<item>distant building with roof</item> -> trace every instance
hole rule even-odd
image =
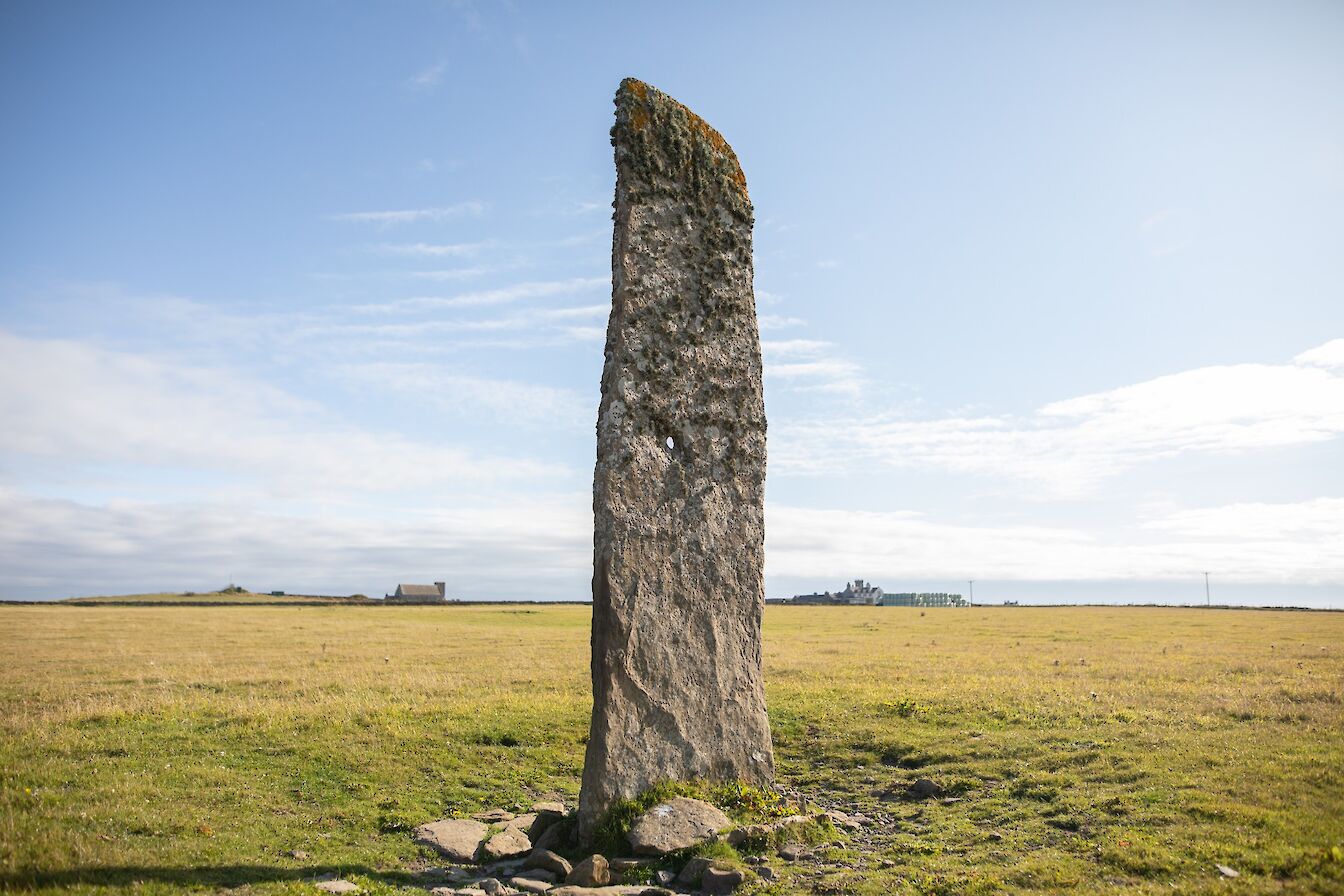
[[[798,595],[784,602],[799,605],[857,605],[861,606],[960,607],[968,606],[962,595],[949,593],[889,593],[873,583],[856,578],[841,591],[833,593],[829,591]]]
[[[880,605],[884,606],[929,607],[964,607],[969,605],[961,594],[945,593],[886,593]]]
[[[432,585],[414,584],[398,584],[394,594],[386,595],[384,600],[390,603],[419,604],[432,604],[446,602],[446,582],[436,582]]]

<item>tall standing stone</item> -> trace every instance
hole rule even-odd
[[[593,711],[580,798],[579,835],[586,840],[606,808],[663,780],[739,779],[762,784],[773,779],[773,758],[762,682],[763,520],[766,438],[760,347],[753,294],[752,207],[736,155],[720,135],[687,108],[643,82],[627,78],[617,91],[613,141],[617,171],[613,247],[613,301],[608,327],[597,430],[592,641]]]

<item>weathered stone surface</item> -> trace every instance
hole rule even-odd
[[[565,879],[573,869],[571,863],[564,857],[547,849],[537,848],[527,857],[522,866],[527,869],[540,869],[554,873],[561,880]]]
[[[641,896],[649,888],[639,885],[615,885],[596,887],[588,887],[567,885],[547,890],[548,896]]]
[[[736,156],[721,136],[677,101],[642,83],[628,78],[617,93],[613,138],[617,172],[613,248],[613,302],[608,327],[597,432],[592,653],[594,704],[579,806],[579,837],[587,842],[601,814],[616,800],[633,797],[658,781],[697,778],[765,783],[773,779],[773,758],[761,676],[763,521],[766,439],[759,339],[752,282],[752,208]]]
[[[315,886],[319,889],[334,896],[345,896],[360,892],[360,887],[352,882],[341,879],[327,880],[316,882]]]
[[[742,871],[735,869],[722,869],[711,867],[703,872],[700,884],[701,890],[709,896],[722,896],[731,892],[743,883],[745,876]]]
[[[713,866],[713,860],[703,857],[696,857],[689,860],[676,877],[676,883],[683,886],[692,887],[698,886],[705,871]]]
[[[534,803],[531,807],[531,812],[538,814],[549,813],[563,816],[566,810],[564,803],[556,801],[542,801]]]
[[[546,827],[534,840],[534,848],[549,850],[561,845],[567,838],[567,834],[573,834],[572,826],[556,822]]]
[[[500,823],[509,821],[515,818],[515,814],[501,808],[493,808],[480,813],[476,813],[472,817],[477,820],[487,823]]]
[[[492,836],[481,845],[480,854],[483,862],[492,862],[528,854],[532,851],[533,845],[525,833],[515,828],[506,828]]]
[[[553,882],[530,877],[514,877],[510,882],[513,887],[523,892],[541,894],[553,889]]]
[[[703,843],[715,837],[718,831],[731,826],[731,820],[722,812],[711,804],[695,799],[677,797],[666,802],[655,805],[639,817],[631,827],[627,837],[634,852],[646,856],[659,856]]]
[[[572,886],[591,887],[601,887],[611,883],[612,877],[607,859],[598,853],[584,859],[574,866],[570,873],[566,875],[565,883]]]
[[[730,846],[739,847],[748,842],[766,842],[774,832],[774,828],[765,824],[752,824],[735,828],[729,832],[726,838]]]
[[[944,791],[943,787],[932,780],[925,778],[920,778],[909,785],[906,792],[908,798],[915,799],[922,799],[940,796]]]
[[[537,813],[527,813],[513,817],[504,825],[509,828],[515,828],[530,836],[534,825],[538,819]]]
[[[478,850],[488,831],[487,825],[478,821],[466,819],[445,819],[417,827],[412,834],[417,843],[433,847],[446,857],[453,861],[466,863],[475,861]]]

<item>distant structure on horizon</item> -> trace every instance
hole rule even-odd
[[[432,585],[412,584],[398,584],[394,594],[385,594],[384,601],[391,603],[420,604],[432,604],[446,602],[446,582],[436,582]]]
[[[881,587],[860,578],[846,584],[845,590],[836,593],[826,592],[798,595],[781,602],[799,605],[840,605],[930,607],[964,607],[969,605],[960,594],[946,593],[885,593]]]

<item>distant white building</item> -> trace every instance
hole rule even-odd
[[[856,579],[851,583],[847,583],[846,587],[839,595],[841,602],[856,605],[876,606],[881,604],[884,592],[882,588],[861,579]]]
[[[969,606],[960,594],[946,593],[897,593],[885,592],[881,587],[860,578],[846,584],[845,590],[835,593],[829,591],[795,596],[785,602],[802,605],[848,605],[871,606],[937,607],[949,606],[962,607]]]
[[[430,604],[446,602],[446,582],[436,582],[432,585],[412,584],[398,584],[394,594],[385,595],[385,601],[392,603],[419,604]]]

